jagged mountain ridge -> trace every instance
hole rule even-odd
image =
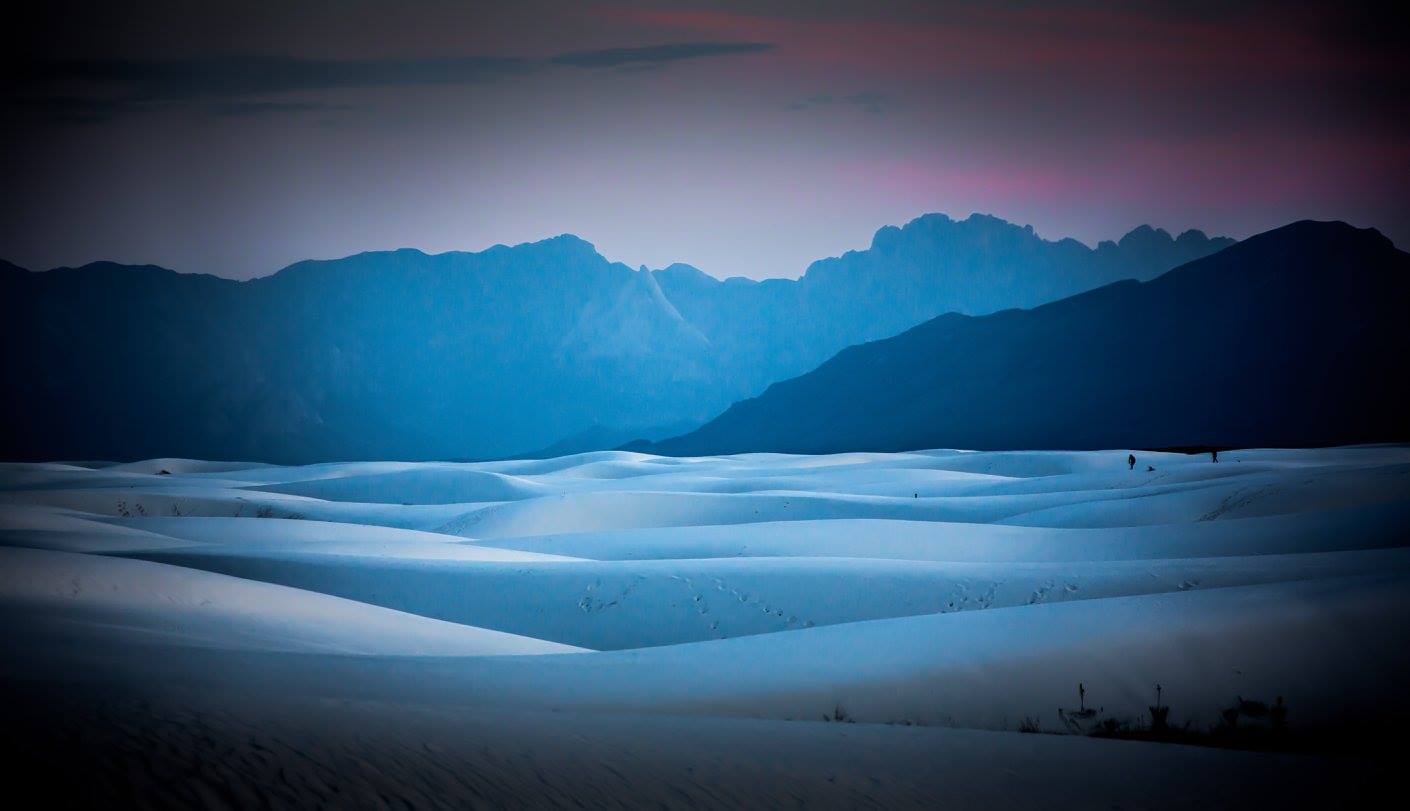
[[[941,214],[927,214],[902,227],[888,226],[879,230],[868,249],[814,262],[799,280],[717,280],[689,266],[677,264],[656,272],[663,290],[684,316],[709,338],[716,351],[749,374],[744,396],[752,395],[771,382],[811,369],[842,347],[887,337],[948,311],[979,315],[1003,309],[1030,307],[1122,279],[1146,280],[1177,266],[1233,245],[1232,238],[1209,238],[1194,229],[1174,238],[1164,230],[1141,225],[1116,242],[1104,241],[1094,249],[1072,239],[1045,241],[1031,229],[980,213],[958,221]]]
[[[890,338],[849,347],[806,375],[773,384],[761,396],[737,403],[719,417],[685,436],[632,447],[659,454],[699,455],[765,451],[803,453],[930,448],[1009,449],[1071,449],[1213,446],[1311,446],[1410,440],[1410,385],[1398,363],[1410,353],[1410,333],[1402,315],[1410,296],[1410,257],[1373,229],[1305,221],[1256,236],[1146,282],[1122,281],[1028,310],[1009,310],[980,317],[945,314]]]
[[[962,222],[934,215],[879,233],[871,248],[814,264],[801,279],[754,282],[693,277],[681,266],[648,272],[605,260],[588,242],[569,236],[479,252],[430,255],[409,249],[298,263],[270,276],[245,282],[107,262],[34,274],[12,266],[0,268],[7,424],[23,428],[7,433],[0,451],[7,458],[136,458],[168,455],[291,462],[346,459],[484,458],[541,448],[597,425],[603,437],[637,426],[702,422],[775,380],[799,374],[849,344],[894,333],[947,309],[1010,306],[1000,279],[1062,277],[1039,290],[1099,283],[1112,273],[1142,276],[1192,250],[1215,250],[1227,241],[1143,229],[1091,250],[1073,241],[1044,242],[1029,230],[978,215]]]

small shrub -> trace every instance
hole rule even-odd
[[[1162,687],[1159,683],[1155,685],[1156,695],[1155,705],[1148,708],[1151,715],[1151,721],[1150,728],[1152,732],[1164,732],[1168,727],[1167,720],[1168,722],[1169,707],[1163,705],[1162,698]]]
[[[1267,704],[1263,702],[1254,700],[1249,700],[1239,697],[1237,707],[1240,714],[1249,718],[1266,718],[1270,712]]]
[[[1224,725],[1231,729],[1238,728],[1239,708],[1236,706],[1223,710],[1221,714],[1222,720]]]
[[[1127,726],[1124,722],[1112,717],[1108,717],[1100,720],[1091,734],[1095,736],[1113,736],[1125,731]]]
[[[1164,732],[1168,727],[1168,722],[1169,706],[1153,706],[1148,708],[1151,715],[1151,721],[1150,728],[1152,732]]]
[[[1278,696],[1275,701],[1274,705],[1269,709],[1269,717],[1270,723],[1274,729],[1281,730],[1285,727],[1286,721],[1287,710],[1282,696]]]

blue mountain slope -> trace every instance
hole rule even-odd
[[[1227,238],[1210,239],[1194,230],[1173,238],[1165,231],[1142,226],[1116,242],[1103,242],[1094,250],[1074,240],[1043,241],[1033,230],[981,214],[959,221],[931,213],[902,226],[878,230],[869,249],[813,263],[800,280],[717,280],[682,264],[656,272],[663,289],[679,310],[711,340],[716,352],[733,364],[747,382],[739,396],[755,395],[769,383],[810,370],[843,347],[894,335],[929,318],[951,311],[977,315],[1014,307],[1030,307],[1125,278],[1146,279],[1234,244]]]
[[[0,458],[134,458],[172,455],[290,462],[359,458],[485,458],[541,448],[598,425],[613,444],[636,426],[699,424],[776,380],[802,373],[849,344],[891,335],[949,309],[978,311],[1038,301],[1121,277],[1146,277],[1194,252],[1214,250],[1224,242],[1145,229],[1093,250],[1071,241],[1045,242],[1026,229],[981,216],[960,222],[929,215],[901,229],[882,229],[872,248],[815,264],[801,280],[719,281],[682,266],[651,272],[608,262],[590,244],[571,236],[474,253],[375,252],[333,261],[303,261],[271,276],[246,282],[105,263],[39,273],[0,267],[0,331],[6,432],[0,440]]]
[[[947,313],[894,337],[848,348],[807,374],[775,384],[759,397],[743,401],[691,434],[636,448],[656,453],[691,455],[754,451],[821,452],[947,447],[985,449],[1169,447],[1202,445],[1303,446],[1410,439],[1410,385],[1403,370],[1410,343],[1404,312],[1410,301],[1410,257],[1373,229],[1359,230],[1343,223],[1300,222],[1255,237],[1143,283],[1124,281],[1028,310],[1009,310],[979,317]]]

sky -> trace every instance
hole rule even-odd
[[[961,218],[976,210],[1035,227],[1046,238],[1113,239],[1141,223],[1241,237],[1306,217],[1378,227],[1402,247],[1410,246],[1410,56],[1401,28],[1371,5],[1333,3],[865,2],[566,2],[464,3],[445,0],[209,3],[48,3],[32,26],[7,26],[0,131],[0,257],[33,270],[106,259],[242,278],[269,274],[295,261],[382,249],[477,250],[573,232],[613,260],[656,267],[683,261],[718,276],[798,276],[812,260],[867,246],[876,229],[937,210]]]

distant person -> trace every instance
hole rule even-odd
[[[1134,467],[1136,460],[1133,454],[1128,454],[1128,470],[1134,470]]]
[[[1214,463],[1218,463],[1219,459],[1218,458],[1218,449],[1211,449],[1212,461]]]

